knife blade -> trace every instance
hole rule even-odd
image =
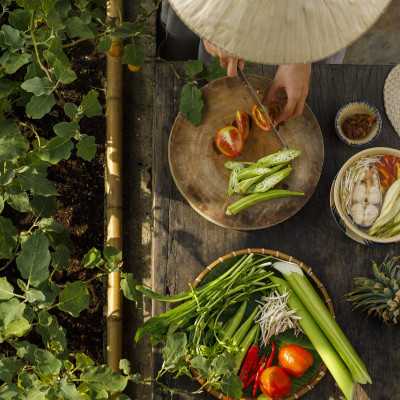
[[[268,121],[269,121],[273,131],[279,139],[283,146],[283,150],[288,148],[277,130],[273,124],[268,114],[265,109],[265,107],[261,102],[255,91],[245,75],[244,74],[240,68],[238,68],[238,74],[240,78],[248,90],[252,98],[255,103],[263,112]]]

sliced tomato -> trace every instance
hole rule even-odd
[[[260,129],[267,132],[271,130],[271,127],[269,122],[265,116],[263,110],[262,112],[261,108],[254,104],[252,110],[251,115],[253,120]]]
[[[215,143],[219,151],[223,154],[228,157],[234,157],[238,155],[243,149],[244,145],[244,139],[240,131],[236,127],[232,126],[226,126],[218,131],[215,137]]]
[[[280,112],[280,107],[277,103],[271,102],[273,103],[268,104],[267,110],[268,108],[268,114],[272,121],[274,122],[275,119],[279,116]]]
[[[245,140],[246,140],[249,135],[250,129],[250,118],[248,113],[244,110],[237,110],[235,115],[235,119],[236,125]]]

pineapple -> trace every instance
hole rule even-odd
[[[352,302],[352,309],[360,309],[370,315],[376,315],[380,318],[388,325],[392,323],[397,324],[400,312],[400,264],[398,264],[400,257],[393,257],[389,259],[389,255],[387,255],[379,267],[375,261],[372,266],[375,279],[360,277],[355,278],[355,282],[358,286],[349,293],[347,300]]]

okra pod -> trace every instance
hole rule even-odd
[[[261,163],[266,165],[267,166],[273,166],[282,163],[288,162],[292,160],[301,154],[301,150],[291,149],[280,150],[279,152],[268,155],[258,160],[257,163]]]
[[[228,169],[234,170],[237,166],[238,167],[241,169],[246,168],[246,166],[249,166],[255,164],[254,162],[246,162],[232,161],[228,161],[224,163],[224,166]]]
[[[245,196],[234,203],[228,206],[226,212],[227,215],[235,215],[239,212],[251,206],[267,200],[283,197],[290,196],[302,196],[305,194],[301,192],[296,192],[285,190],[268,190],[270,191],[259,193],[255,193]]]
[[[222,328],[222,339],[231,338],[238,328],[242,320],[248,303],[247,301],[243,301],[237,312],[235,314]]]
[[[292,170],[291,166],[286,168],[284,169],[275,173],[264,178],[261,182],[257,183],[254,189],[254,193],[266,192],[289,175]]]

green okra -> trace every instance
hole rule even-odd
[[[301,192],[297,192],[286,190],[270,190],[266,192],[254,193],[243,197],[234,203],[228,206],[226,212],[227,215],[235,215],[239,212],[251,206],[259,203],[265,201],[277,198],[291,196],[302,196],[305,194]]]

